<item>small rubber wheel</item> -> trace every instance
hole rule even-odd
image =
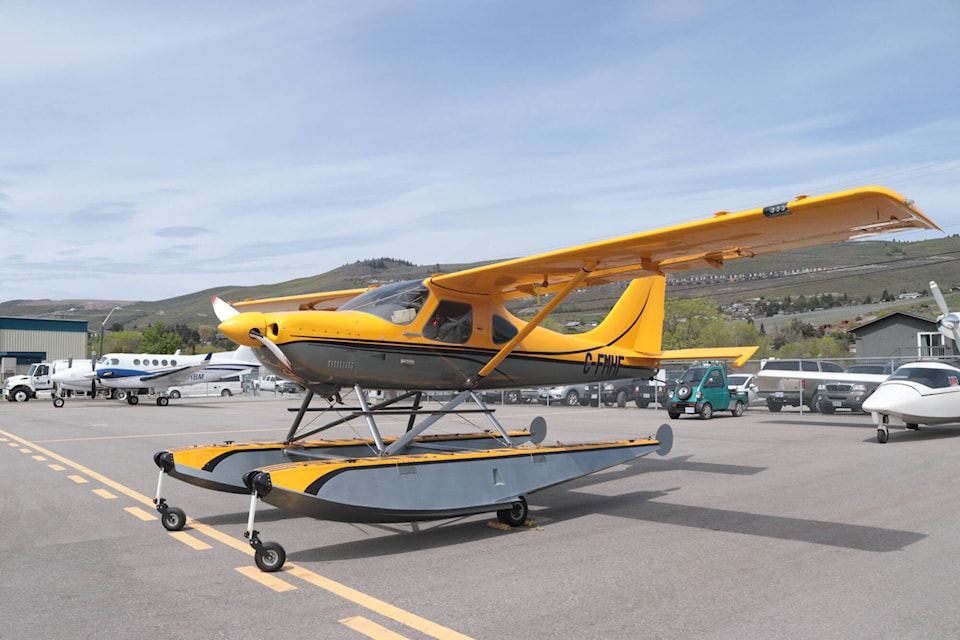
[[[58,396],[53,399],[53,406],[57,408],[60,408],[64,406],[65,402],[63,398]]]
[[[186,517],[185,513],[182,509],[175,507],[168,507],[161,515],[161,521],[165,529],[169,531],[179,531],[184,528],[186,521]]]
[[[704,403],[701,408],[700,415],[701,420],[710,420],[713,415],[713,409],[711,403]]]
[[[126,395],[126,399],[129,405],[135,405],[139,403],[139,399],[138,395],[134,393],[130,393],[129,395]]]
[[[671,419],[678,419],[680,416],[680,412],[668,411],[668,414]]]
[[[889,436],[888,432],[878,428],[877,433],[877,439],[879,443],[887,443]]]
[[[528,506],[525,499],[522,495],[518,501],[514,502],[510,508],[499,510],[497,512],[497,517],[499,521],[512,527],[516,527],[521,525],[527,520],[528,512]]]
[[[156,400],[157,407],[158,406],[163,407],[168,406],[169,402],[169,398],[165,396],[159,396]]]
[[[286,556],[285,551],[282,546],[274,542],[263,542],[255,553],[255,562],[258,568],[264,572],[275,572],[281,569],[285,562]]]

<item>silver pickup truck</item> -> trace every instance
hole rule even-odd
[[[804,359],[773,359],[765,362],[754,380],[759,398],[767,403],[768,409],[772,412],[779,412],[785,404],[796,408],[802,404],[808,406],[811,412],[818,412],[817,394],[823,372],[842,373],[844,368],[834,362]],[[809,380],[803,379],[803,372],[817,373]],[[775,375],[764,376],[765,371]],[[784,375],[778,378],[777,373]]]

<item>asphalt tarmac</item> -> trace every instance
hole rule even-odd
[[[57,410],[48,400],[0,404],[0,637],[7,638],[632,638],[960,638],[960,559],[956,552],[960,520],[960,426],[891,432],[889,444],[878,444],[869,416],[749,410],[744,417],[669,420],[661,409],[497,406],[497,417],[509,428],[525,427],[536,414],[547,418],[549,441],[572,442],[651,435],[663,421],[673,425],[676,442],[668,457],[651,456],[528,496],[533,525],[505,531],[492,526],[493,514],[412,525],[355,525],[303,519],[262,504],[255,523],[262,539],[281,542],[289,557],[283,572],[260,573],[243,538],[250,498],[207,491],[166,478],[164,492],[170,504],[183,508],[192,521],[175,535],[163,529],[152,506],[159,476],[151,455],[161,449],[188,444],[282,438],[297,400],[237,397],[179,399],[163,409],[147,401],[135,406],[109,401],[76,400]],[[367,435],[361,425],[339,428],[331,435]],[[401,425],[383,423],[384,432],[397,432]]]

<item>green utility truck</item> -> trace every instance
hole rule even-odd
[[[748,405],[748,397],[746,392],[738,391],[729,387],[725,369],[717,364],[706,366],[696,366],[685,371],[678,381],[667,404],[668,415],[672,419],[677,419],[681,414],[696,415],[705,420],[710,419],[715,411],[731,411],[733,416],[740,417]]]

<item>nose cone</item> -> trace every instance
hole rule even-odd
[[[219,324],[218,329],[225,335],[237,344],[253,347],[258,347],[262,346],[260,341],[250,336],[251,331],[255,330],[261,334],[264,334],[266,325],[264,314],[257,312],[248,312],[235,315],[225,320]]]
[[[911,408],[921,397],[919,391],[910,385],[891,382],[880,385],[862,405],[863,410],[869,412],[900,412]]]

